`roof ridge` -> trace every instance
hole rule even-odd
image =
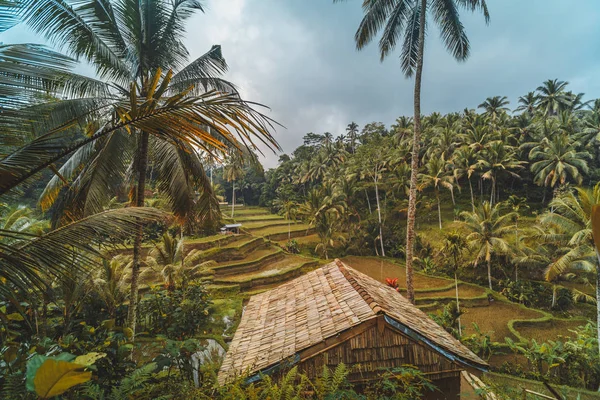
[[[340,271],[344,277],[369,306],[375,314],[385,313],[383,309],[373,298],[370,294],[355,278],[348,270],[346,265],[340,260],[336,258],[334,261]]]

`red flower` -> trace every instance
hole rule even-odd
[[[395,289],[398,289],[398,278],[386,278],[386,284],[391,287]]]

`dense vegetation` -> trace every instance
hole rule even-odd
[[[498,368],[505,373],[597,390],[600,366],[593,281],[598,277],[592,230],[593,206],[600,203],[600,102],[569,91],[568,83],[551,79],[520,99],[514,112],[505,96],[488,97],[476,110],[421,116],[419,102],[427,17],[440,28],[445,46],[458,61],[469,57],[469,44],[456,9],[480,12],[489,19],[485,1],[431,1],[432,13],[423,12],[428,1],[399,1],[383,10],[379,1],[368,2],[355,40],[363,49],[381,30],[380,57],[386,58],[402,35],[402,73],[415,76],[415,116],[399,118],[390,128],[376,121],[361,127],[351,122],[345,132],[304,135],[304,144],[280,159],[278,167],[264,172],[257,158],[258,142],[278,151],[272,132],[276,123],[261,113],[259,105],[243,100],[234,85],[221,77],[228,68],[218,45],[192,62],[182,40],[187,19],[203,8],[203,1],[81,1],[25,0],[0,2],[0,32],[22,22],[47,39],[57,50],[33,44],[0,44],[0,397],[8,399],[46,398],[109,399],[135,398],[262,399],[314,398],[321,399],[411,399],[434,388],[422,373],[409,366],[382,372],[382,379],[358,392],[345,380],[348,373],[343,364],[312,382],[292,368],[287,375],[247,386],[242,380],[218,387],[215,377],[222,351],[240,313],[243,295],[211,284],[220,260],[216,260],[223,238],[210,237],[224,221],[237,219],[236,205],[261,205],[282,216],[284,243],[266,243],[287,257],[296,252],[326,259],[336,256],[371,256],[406,264],[406,288],[390,275],[388,282],[415,302],[412,263],[430,279],[451,278],[457,300],[434,305],[432,318],[485,359],[500,351],[511,351],[527,362],[509,362]],[[542,343],[520,337],[498,344],[476,325],[467,333],[458,289],[468,281],[488,287],[467,286],[485,300],[511,302],[543,310],[546,319],[578,317],[581,327]],[[77,58],[94,67],[96,78],[74,74]],[[263,233],[225,249],[237,254],[247,244],[268,242]],[[316,241],[295,241],[291,235],[299,230],[316,233]],[[298,268],[317,265],[320,261],[301,258]],[[229,201],[231,214],[223,215],[218,201]],[[306,223],[292,232],[297,219]]]

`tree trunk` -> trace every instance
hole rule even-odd
[[[128,312],[128,326],[135,335],[139,284],[139,280],[141,260],[141,252],[143,233],[143,227],[140,225],[137,230],[134,240],[132,269],[131,274],[130,301]],[[138,148],[138,163],[137,192],[135,202],[135,207],[143,207],[145,198],[146,174],[147,167],[149,134],[143,131],[140,135],[140,142]]]
[[[597,337],[598,341],[599,351],[600,353],[600,255],[597,253],[599,264],[597,264],[596,269],[596,289],[597,309]]]
[[[368,206],[369,212],[369,214],[372,214],[372,211],[370,201],[367,190],[365,187],[365,194]]]
[[[436,195],[438,212],[439,228],[441,231],[442,229],[442,223],[441,212],[441,208],[439,192],[436,189]]]
[[[468,179],[470,191],[471,199],[472,211],[475,212],[474,197],[473,189],[472,184],[470,177]]]
[[[232,188],[232,205],[231,216],[232,220],[234,218],[235,200],[235,181],[233,181]]]
[[[427,0],[421,0],[420,26],[419,35],[419,45],[415,77],[414,96],[414,123],[413,142],[411,158],[411,173],[407,219],[406,260],[406,273],[407,299],[414,304],[413,268],[414,246],[416,235],[415,231],[418,171],[419,165],[419,154],[421,134],[421,86],[424,58],[425,23]]]
[[[491,271],[491,260],[490,258],[487,262],[487,266],[488,272],[487,270],[488,275],[488,279],[489,287],[490,290],[493,290],[492,284]]]
[[[381,255],[385,258],[385,254],[383,242],[382,223],[381,212],[379,196],[378,188],[377,179],[375,179],[375,188],[377,207],[378,216],[380,239],[381,251]]]
[[[291,221],[288,220],[288,241],[290,241],[291,237]]]
[[[519,250],[518,233],[518,216],[517,219],[515,221],[515,245],[517,249],[517,251]],[[519,264],[515,263],[515,282],[518,282],[518,265]]]
[[[491,183],[491,187],[490,202],[490,206],[493,206],[495,194],[495,179],[493,175],[492,174]]]
[[[460,316],[460,312],[459,297],[458,286],[457,273],[455,270],[455,287],[456,297],[457,307],[457,311],[459,315],[457,319],[458,323],[458,327],[459,337],[462,337],[461,323]]]

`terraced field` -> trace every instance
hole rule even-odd
[[[233,218],[227,218],[227,223],[242,223],[241,235],[217,235],[205,238],[190,240],[188,246],[205,250],[204,260],[212,260],[216,262],[207,279],[215,297],[226,297],[238,293],[244,297],[250,293],[255,293],[280,284],[310,270],[320,263],[317,259],[289,254],[282,249],[288,239],[288,235],[299,240],[307,238],[308,242],[317,240],[309,226],[295,221],[289,221],[278,215],[271,214],[267,209],[255,207],[237,207]],[[229,207],[222,208],[225,217],[231,216]]]
[[[278,285],[309,271],[325,261],[286,253],[282,248],[288,240],[288,230],[299,244],[313,247],[318,241],[318,236],[312,232],[308,225],[289,221],[262,208],[246,207],[235,211],[234,218],[228,221],[242,224],[242,235],[219,235],[187,241],[186,248],[196,248],[203,251],[204,259],[215,261],[206,278],[217,302],[230,303],[229,299],[244,298]],[[473,323],[477,323],[481,332],[490,335],[491,340],[501,348],[507,337],[517,341],[533,338],[539,340],[555,339],[569,334],[569,330],[585,323],[584,319],[560,320],[545,312],[527,308],[509,301],[497,293],[491,293],[485,288],[462,281],[459,286],[463,331],[465,335],[475,334]],[[435,313],[456,297],[453,279],[416,273],[415,277],[416,297],[417,306],[429,313]],[[382,282],[387,278],[397,278],[401,292],[405,292],[405,268],[391,259],[349,256],[342,260],[350,266]],[[493,364],[500,364],[505,360],[501,354],[489,361]],[[229,215],[230,210],[224,209],[224,215]],[[242,310],[238,309],[233,313],[239,315]],[[236,302],[236,307],[242,306]]]

